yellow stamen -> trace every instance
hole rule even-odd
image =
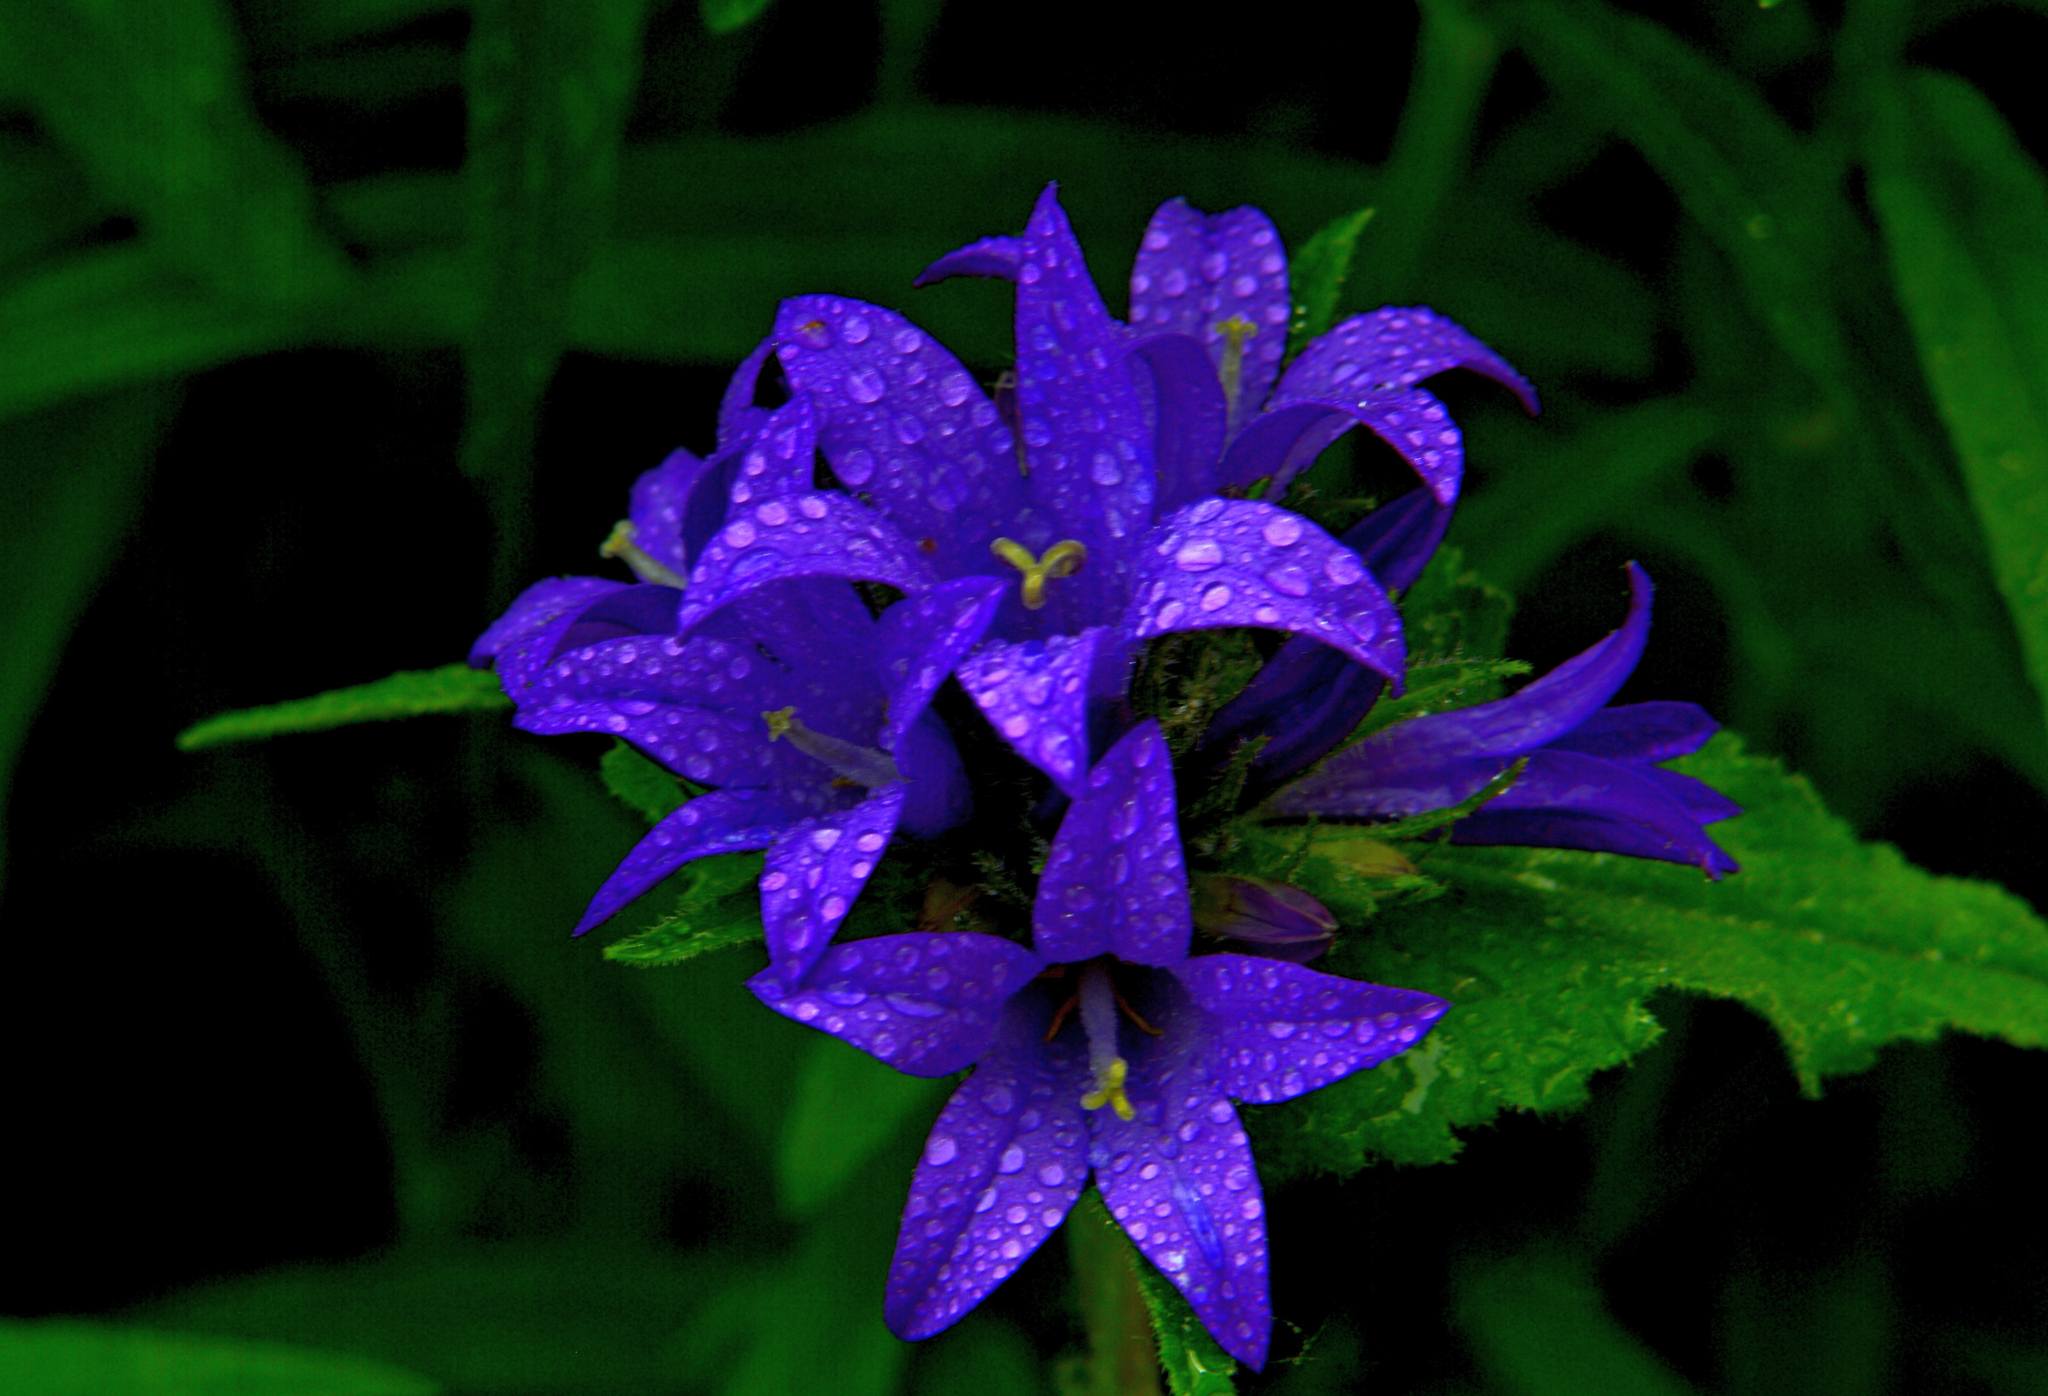
[[[685,579],[654,558],[638,545],[636,527],[629,521],[620,521],[598,550],[601,557],[622,560],[633,573],[643,581],[683,589]]]
[[[991,552],[1023,573],[1022,599],[1026,609],[1041,610],[1046,602],[1045,587],[1047,580],[1070,576],[1079,571],[1087,556],[1086,546],[1078,540],[1068,539],[1054,543],[1041,557],[1033,555],[1026,547],[1008,538],[998,538],[991,543]]]
[[[1241,385],[1244,348],[1246,341],[1256,333],[1257,327],[1243,315],[1234,315],[1212,328],[1225,337],[1225,350],[1219,373],[1230,416],[1235,417]]]
[[[1118,1055],[1096,1076],[1096,1089],[1084,1095],[1081,1102],[1083,1109],[1093,1111],[1108,1105],[1120,1120],[1128,1121],[1134,1118],[1135,1111],[1125,1091],[1125,1083],[1128,1073],[1128,1062]]]
[[[794,704],[777,710],[763,711],[761,715],[767,725],[770,742],[787,735],[791,731],[795,710]]]

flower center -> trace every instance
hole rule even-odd
[[[1035,556],[1024,546],[1008,538],[999,537],[991,543],[991,552],[1023,573],[1022,598],[1025,608],[1036,611],[1046,604],[1046,584],[1049,579],[1067,577],[1079,571],[1087,556],[1087,549],[1082,542],[1072,539],[1057,541],[1040,556]]]
[[[903,780],[902,775],[891,756],[877,749],[858,745],[811,729],[795,717],[796,708],[792,705],[776,710],[764,711],[761,715],[767,726],[770,742],[786,737],[793,747],[823,764],[838,777],[869,789]]]
[[[1088,1046],[1089,1063],[1096,1087],[1082,1096],[1082,1108],[1092,1111],[1109,1105],[1120,1119],[1130,1121],[1135,1113],[1125,1089],[1129,1063],[1117,1052],[1117,998],[1106,966],[1096,962],[1082,969],[1079,992],[1080,1015]]]
[[[601,557],[620,559],[641,581],[683,589],[686,580],[654,558],[638,545],[636,527],[629,521],[621,520],[598,550]]]
[[[1233,427],[1239,415],[1239,396],[1241,391],[1244,345],[1256,333],[1257,327],[1248,319],[1239,313],[1212,327],[1225,339],[1224,352],[1219,372],[1227,407],[1229,422]]]

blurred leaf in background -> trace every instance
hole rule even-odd
[[[1002,287],[908,288],[937,252],[1020,224],[1041,183],[1057,177],[1109,298],[1156,203],[1265,207],[1294,245],[1302,321],[1425,301],[1501,348],[1545,393],[1541,422],[1447,386],[1473,461],[1454,541],[1521,604],[1507,652],[1542,670],[1604,629],[1615,563],[1638,555],[1662,587],[1641,696],[1700,698],[1745,736],[1698,759],[1753,811],[1726,828],[1746,871],[1713,889],[1684,871],[1501,850],[1425,849],[1436,900],[1373,899],[1320,857],[1347,922],[1337,967],[1459,997],[1440,1044],[1294,1116],[1252,1111],[1273,1191],[1276,1363],[1222,1379],[1244,1392],[1857,1389],[2040,1388],[2042,1223],[2020,1101],[2042,1092],[2039,953],[2048,727],[2043,723],[2047,254],[2039,125],[2022,119],[2048,10],[1964,1],[1660,8],[1532,0],[1440,0],[1218,30],[1078,5],[626,3],[55,0],[0,8],[0,618],[13,647],[0,686],[5,918],[20,958],[5,988],[27,1173],[11,1308],[136,1325],[13,1324],[0,1369],[115,1391],[232,1372],[236,1390],[713,1391],[1038,1392],[1081,1351],[1065,1259],[1040,1257],[960,1329],[906,1348],[879,1321],[890,1238],[934,1092],[764,1014],[747,994],[746,860],[676,881],[609,954],[690,962],[638,973],[566,935],[593,886],[680,790],[592,744],[543,751],[502,728],[494,687],[453,663],[515,584],[587,569],[632,477],[678,443],[709,446],[722,379],[790,294],[828,290],[902,307],[992,379],[1012,354]],[[172,737],[206,714],[358,684],[368,692],[239,717],[220,740],[383,710],[472,713],[180,757]],[[1312,476],[1326,503],[1382,491],[1387,459],[1352,444]],[[1416,629],[1434,658],[1497,653],[1504,609],[1477,631]],[[1324,1172],[1460,1151],[1459,1168]]]

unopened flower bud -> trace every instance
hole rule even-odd
[[[1241,942],[1244,949],[1304,964],[1319,955],[1332,943],[1337,925],[1336,917],[1318,900],[1290,884],[1232,874],[1197,874],[1192,880],[1193,920],[1198,929],[1212,936]]]

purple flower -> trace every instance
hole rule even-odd
[[[1417,1042],[1449,1005],[1428,994],[1346,980],[1278,960],[1231,953],[1189,958],[1191,917],[1168,752],[1156,724],[1146,722],[1117,742],[1086,777],[1055,838],[1035,897],[1032,950],[993,935],[954,932],[889,935],[830,947],[802,981],[769,968],[752,985],[776,1011],[847,1041],[906,1073],[936,1077],[974,1066],[935,1122],[914,1175],[887,1287],[885,1313],[894,1332],[914,1340],[946,1329],[1004,1280],[1059,1226],[1091,1176],[1112,1214],[1229,1352],[1256,1368],[1265,1360],[1270,1323],[1263,1207],[1256,1167],[1232,1102],[1288,1100],[1385,1060]]]
[[[1192,911],[1194,927],[1218,939],[1239,943],[1245,950],[1302,963],[1312,961],[1330,947],[1338,927],[1337,919],[1322,903],[1297,887],[1263,878],[1221,873],[1202,873],[1192,879]]]
[[[668,585],[567,577],[537,584],[479,641],[471,662],[495,662],[522,729],[543,734],[589,731],[619,736],[678,775],[715,788],[660,821],[602,885],[576,929],[587,932],[690,860],[719,853],[766,848],[761,908],[772,964],[797,975],[812,963],[852,906],[899,824],[920,835],[937,833],[964,818],[969,801],[958,755],[928,705],[956,662],[985,632],[1000,596],[998,584],[974,578],[932,587],[875,618],[845,582],[804,578],[748,592],[678,624],[685,592]],[[694,557],[708,529],[691,527],[705,500],[747,504],[754,484],[777,473],[808,479],[816,438],[809,402],[799,397],[772,414],[744,408],[744,441],[704,462],[673,457],[638,483],[629,539],[637,569],[678,570]],[[802,520],[818,496],[782,492],[773,505]]]
[[[1705,826],[1741,813],[1732,801],[1696,779],[1662,768],[1661,763],[1697,749],[1718,729],[1712,717],[1694,703],[1664,701],[1604,706],[1632,672],[1648,639],[1651,581],[1639,566],[1629,564],[1632,604],[1622,628],[1506,699],[1396,723],[1347,748],[1276,792],[1263,806],[1266,814],[1371,819],[1399,818],[1456,806],[1526,757],[1527,765],[1508,789],[1451,827],[1453,842],[1576,848],[1693,864],[1717,878],[1738,865],[1704,833]]]
[[[1449,368],[1470,368],[1510,387],[1532,413],[1538,405],[1533,387],[1502,358],[1459,326],[1425,307],[1389,307],[1347,319],[1312,341],[1281,371],[1292,309],[1286,256],[1277,231],[1263,212],[1246,206],[1209,216],[1177,198],[1157,208],[1143,236],[1129,282],[1131,351],[1152,371],[1162,507],[1268,478],[1270,497],[1278,498],[1294,475],[1352,427],[1365,425],[1411,464],[1439,506],[1447,509],[1457,497],[1463,466],[1462,437],[1441,401],[1415,384]],[[1023,280],[1026,239],[994,236],[940,258],[919,277],[921,284],[964,273]]]
[[[1381,676],[1351,663],[1326,648],[1291,637],[1270,657],[1240,693],[1218,711],[1204,736],[1211,753],[1225,752],[1239,740],[1259,735],[1267,738],[1248,766],[1248,788],[1261,794],[1326,754],[1352,733],[1376,701],[1382,685]],[[1342,535],[1341,541],[1357,551],[1372,574],[1390,588],[1402,589],[1414,584],[1442,539],[1452,511],[1436,503],[1427,490],[1417,489],[1372,512]]]
[[[817,404],[823,453],[850,494],[817,495],[826,510],[793,529],[786,502],[771,498],[735,513],[699,557],[681,622],[775,578],[831,576],[886,582],[913,595],[943,580],[995,579],[1005,593],[987,638],[957,669],[961,682],[1002,736],[1069,794],[1077,793],[1091,759],[1092,725],[1123,695],[1137,645],[1167,631],[1249,626],[1297,633],[1397,682],[1404,656],[1397,613],[1355,553],[1309,521],[1269,503],[1215,496],[1215,465],[1186,458],[1187,435],[1156,399],[1142,349],[1104,307],[1053,189],[1046,189],[1021,237],[1002,241],[1015,264],[1017,378],[1014,394],[993,401],[949,352],[893,311],[836,296],[806,296],[784,303],[775,325],[775,349],[793,390]]]

